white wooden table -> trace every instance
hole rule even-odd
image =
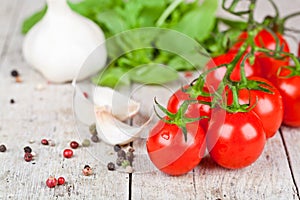
[[[252,166],[239,170],[226,170],[213,163],[209,157],[205,157],[199,166],[191,172],[183,176],[177,177],[170,177],[158,171],[146,173],[136,173],[130,174],[108,171],[105,165],[93,158],[87,149],[83,148],[76,149],[74,159],[63,159],[62,152],[68,145],[71,140],[78,140],[78,134],[75,133],[72,106],[73,89],[70,84],[47,84],[47,81],[25,63],[21,54],[21,49],[23,37],[20,33],[21,23],[25,17],[44,5],[44,0],[1,0],[0,9],[0,144],[5,144],[8,149],[6,153],[0,153],[0,199],[153,199],[260,199],[299,199],[300,173],[300,129],[283,127],[279,131],[274,138],[269,140],[261,157]],[[45,182],[49,175],[64,176],[67,181],[66,185],[50,189],[46,187]],[[29,144],[38,155],[35,161],[27,163],[23,158],[23,148]],[[300,5],[299,1],[290,1],[293,5],[286,3],[281,3],[283,13],[299,9]],[[82,175],[81,170],[85,164],[89,164],[94,170],[94,175],[87,177]],[[16,83],[9,73],[15,68],[20,72],[23,83]],[[55,147],[43,146],[39,142],[43,138],[53,139],[56,143]],[[39,90],[35,88],[40,84],[45,85],[45,90]],[[14,99],[15,103],[11,104],[9,99]],[[32,140],[36,141],[32,145],[28,142]]]

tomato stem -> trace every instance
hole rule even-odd
[[[247,84],[247,80],[245,70],[245,64],[246,60],[250,57],[250,54],[246,54],[243,59],[240,65],[241,70],[240,68],[241,80],[241,84],[247,85],[245,84]]]
[[[195,118],[189,118],[185,116],[186,110],[187,112],[188,106],[192,103],[198,103],[198,101],[196,100],[187,100],[183,102],[177,112],[178,113],[172,113],[170,112],[160,104],[158,102],[156,98],[154,98],[155,105],[154,106],[154,110],[159,119],[166,123],[171,124],[177,125],[180,129],[181,128],[184,135],[184,138],[186,142],[187,140],[187,131],[186,127],[188,123],[190,123],[198,121],[205,118],[209,118],[206,116],[202,116]],[[164,118],[159,115],[156,109],[155,104],[165,115],[166,113],[167,118]]]
[[[233,108],[238,109],[240,108],[240,106],[238,98],[238,91],[236,86],[232,86],[231,88],[233,96]]]

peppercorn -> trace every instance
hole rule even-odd
[[[130,166],[130,162],[128,160],[124,160],[121,165],[123,166],[121,167],[127,168],[125,167]]]
[[[121,150],[121,146],[117,144],[115,145],[114,146],[114,151],[117,152],[120,150]]]
[[[14,99],[10,99],[10,103],[13,104],[15,103]]]
[[[28,162],[32,161],[33,159],[33,155],[30,153],[25,153],[24,158],[25,161]]]
[[[124,157],[118,157],[116,161],[116,164],[119,166],[121,166],[123,161],[124,161]]]
[[[86,147],[90,146],[90,141],[88,139],[84,139],[82,143],[83,148],[84,147]]]
[[[23,80],[19,77],[21,76],[17,76],[15,80],[17,83],[21,83],[22,81]]]
[[[96,124],[94,123],[90,125],[89,130],[92,135],[97,135],[98,134],[96,128]]]
[[[53,146],[51,147],[55,146],[55,142],[52,140],[48,140],[48,142],[49,146]]]
[[[46,145],[50,144],[49,143],[47,139],[42,139],[41,142],[41,144]]]
[[[49,188],[54,188],[57,184],[57,179],[51,176],[47,179],[46,184]]]
[[[87,92],[83,92],[84,97],[86,98],[90,97],[89,96]]]
[[[83,171],[82,169],[82,173],[86,176],[92,175],[93,173],[93,172],[89,165],[85,165]]]
[[[131,163],[132,163],[134,158],[134,154],[131,152],[127,152],[126,155],[126,159]]]
[[[79,145],[76,141],[73,141],[70,143],[70,147],[73,149],[77,149]]]
[[[6,146],[2,144],[1,146],[0,144],[0,152],[5,152],[7,150]]]
[[[57,184],[60,185],[62,185],[66,182],[65,181],[64,177],[59,177],[57,180]]]
[[[24,152],[27,153],[31,153],[32,151],[32,150],[29,146],[25,146],[27,147],[24,147]]]
[[[18,71],[16,70],[12,70],[11,72],[11,76],[14,77],[18,77],[19,75]]]
[[[65,149],[63,152],[63,156],[66,158],[71,158],[73,155],[73,151],[70,149]]]
[[[133,147],[129,146],[127,150],[128,152],[132,152],[132,154],[135,150]]]
[[[108,170],[113,171],[115,170],[115,164],[113,162],[109,162],[107,165]]]
[[[91,138],[91,140],[95,143],[99,142],[100,139],[99,138],[97,135],[93,135]]]
[[[126,154],[124,150],[120,150],[117,152],[117,156],[120,157],[126,158]]]

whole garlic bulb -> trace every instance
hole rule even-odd
[[[23,54],[26,61],[44,75],[49,81],[59,83],[65,82],[74,79],[79,72],[82,66],[87,65],[82,72],[78,75],[77,80],[81,80],[95,73],[105,66],[107,55],[106,49],[104,44],[105,38],[101,29],[93,22],[72,11],[67,4],[66,0],[47,0],[48,8],[47,12],[42,20],[33,27],[26,36],[23,45]]]

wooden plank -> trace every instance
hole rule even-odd
[[[5,0],[1,2],[0,11],[0,55],[0,61],[3,56],[3,51],[7,45],[8,41],[10,40],[10,36],[9,34],[11,30],[12,28],[13,30],[14,20],[15,22],[14,16],[19,9],[20,8],[18,3],[17,0],[13,0],[9,1],[10,0]]]
[[[275,137],[268,140],[263,153],[255,163],[246,168],[238,170],[228,170],[219,166],[212,161],[209,156],[205,157],[198,167],[195,171],[195,181],[197,198],[210,199],[223,199],[221,200],[231,199],[298,199],[295,186],[293,183],[285,153],[279,132]]]
[[[148,157],[145,144],[147,136],[151,128],[156,123],[158,119],[153,112],[153,103],[154,96],[164,107],[167,103],[168,99],[171,95],[173,93],[182,86],[190,83],[193,78],[187,78],[182,74],[180,80],[175,82],[157,86],[134,84],[132,96],[137,101],[142,103],[140,114],[133,119],[133,126],[141,125],[146,119],[152,115],[154,115],[153,120],[141,135],[142,139],[137,140],[133,143],[133,147],[136,149],[135,153],[135,157],[133,165],[137,172],[132,174],[132,199],[195,199],[194,176],[194,172],[192,171],[183,176],[173,177],[166,175],[156,169],[151,162]]]
[[[300,199],[299,189],[300,185],[300,168],[299,170],[300,162],[299,154],[300,150],[300,128],[293,128],[285,126],[282,126],[281,128],[283,140],[286,148],[286,154],[289,164],[290,170],[292,174],[295,185],[296,183],[297,189],[295,192],[299,193],[298,194],[298,198]]]
[[[106,167],[106,163],[100,163],[101,159],[96,159],[94,150],[97,144],[93,144],[88,148],[80,148],[74,151],[74,157],[70,159],[64,159],[62,155],[62,151],[69,146],[69,141],[74,140],[80,141],[84,138],[89,138],[88,127],[84,127],[86,132],[76,133],[72,109],[72,101],[73,89],[70,84],[62,84],[60,85],[50,84],[38,73],[28,66],[22,58],[21,52],[21,48],[23,37],[20,33],[20,29],[21,23],[25,17],[43,5],[44,1],[39,1],[23,0],[18,2],[22,5],[15,16],[14,28],[11,31],[12,39],[9,41],[5,56],[1,63],[0,72],[0,90],[1,94],[0,103],[0,143],[6,145],[8,149],[6,153],[1,153],[0,158],[1,165],[0,174],[0,199],[52,199],[56,198],[69,199],[128,199],[129,178],[127,174],[115,172],[109,172]],[[67,184],[54,189],[50,189],[44,184],[49,175],[62,176],[66,178]],[[23,146],[30,145],[37,154],[36,161],[29,163],[25,162],[23,158]],[[19,69],[23,83],[15,83],[15,81],[10,75],[11,69]],[[82,175],[81,171],[85,164],[89,165],[93,168],[94,172],[93,176],[86,177]],[[52,147],[48,146],[42,146],[39,141],[43,138],[51,139],[56,142],[56,146]],[[42,90],[35,89],[39,85],[46,87]],[[9,104],[11,98],[15,99],[15,104]],[[35,140],[35,143],[29,144],[30,140]]]

